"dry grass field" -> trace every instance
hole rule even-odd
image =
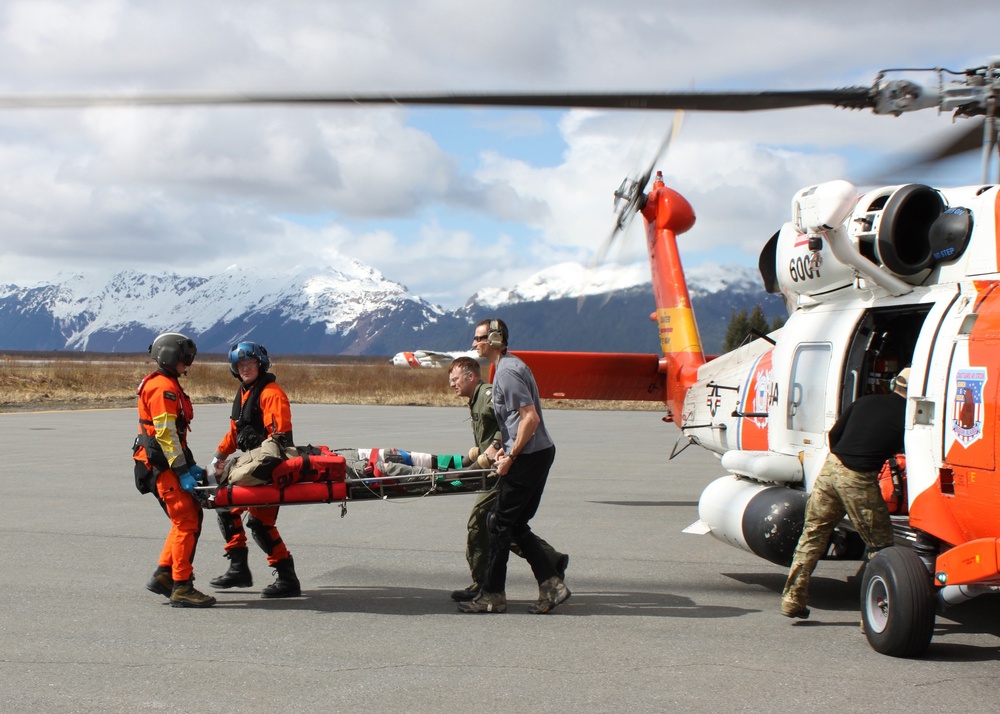
[[[147,354],[50,353],[0,353],[0,411],[40,410],[126,407],[135,405],[135,390],[142,378],[156,368]],[[412,369],[392,366],[385,358],[310,357],[291,356],[273,359],[272,370],[293,403],[453,406],[460,402],[447,386],[447,375],[444,369]],[[196,403],[230,403],[238,385],[222,355],[199,356],[181,384]],[[562,400],[545,400],[544,408],[663,410],[662,404],[635,402],[586,402]]]

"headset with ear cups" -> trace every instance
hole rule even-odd
[[[503,338],[498,319],[492,319],[488,325],[489,332],[487,336],[487,341],[488,345],[494,348],[499,348],[503,346]]]
[[[890,380],[890,390],[894,392],[901,387],[904,391],[908,390],[908,384],[909,368],[905,368]]]

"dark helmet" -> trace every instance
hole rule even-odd
[[[180,363],[191,365],[197,353],[197,347],[191,339],[181,333],[173,332],[165,332],[156,337],[148,350],[152,357],[160,368],[176,374]]]
[[[246,341],[237,343],[231,347],[229,354],[230,372],[237,378],[241,378],[236,365],[240,360],[255,359],[261,372],[267,372],[271,363],[266,349],[260,344]]]

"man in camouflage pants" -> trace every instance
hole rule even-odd
[[[878,550],[893,545],[893,533],[890,516],[878,484],[878,474],[887,458],[903,451],[903,440],[907,383],[910,369],[904,368],[893,381],[893,393],[864,396],[848,406],[831,430],[829,436],[831,452],[818,476],[806,505],[804,530],[798,542],[783,593],[781,611],[785,617],[807,619],[810,612],[807,607],[810,576],[827,549],[831,535],[846,513],[868,547],[869,557]]]

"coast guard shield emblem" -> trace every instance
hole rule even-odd
[[[983,388],[987,380],[987,372],[985,368],[975,368],[971,367],[957,370],[954,381],[954,406],[952,416],[952,429],[962,447],[967,447],[982,437],[983,431]]]

